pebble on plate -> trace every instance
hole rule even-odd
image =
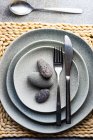
[[[53,82],[53,75],[51,78],[47,79],[43,78],[40,74],[39,72],[31,72],[31,73],[28,77],[28,81],[33,85],[39,88],[50,88],[53,84],[54,80]]]
[[[51,77],[53,73],[53,69],[51,67],[45,60],[41,59],[37,61],[37,63],[38,69],[40,73],[42,76],[43,77],[47,79]]]
[[[48,100],[48,99],[50,95],[50,93],[49,89],[42,89],[35,95],[35,99],[37,103],[43,103]]]

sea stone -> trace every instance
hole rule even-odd
[[[53,84],[53,75],[51,78],[47,79],[43,78],[40,74],[39,72],[32,72],[28,77],[28,81],[33,85],[39,88],[50,88]]]
[[[46,79],[51,77],[53,73],[53,71],[51,67],[45,60],[41,59],[37,61],[37,63],[38,69],[41,75],[45,78],[46,78]]]
[[[49,89],[42,89],[36,94],[35,98],[36,102],[40,103],[44,103],[46,100],[47,102],[47,100],[49,97],[50,93]]]

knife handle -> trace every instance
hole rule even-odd
[[[70,76],[67,76],[66,79],[66,122],[67,124],[71,124],[71,111],[70,98]]]

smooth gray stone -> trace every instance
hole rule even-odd
[[[32,72],[28,78],[28,81],[33,85],[39,88],[50,88],[53,84],[54,79],[53,81],[53,75],[50,79],[46,79],[41,76],[39,72]]]
[[[53,72],[52,68],[51,67],[45,60],[41,59],[37,61],[37,63],[38,69],[41,75],[45,78],[50,78],[52,76]]]

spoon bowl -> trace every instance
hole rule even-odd
[[[10,11],[15,14],[18,15],[22,16],[25,15],[30,14],[28,13],[32,12],[33,8],[28,2],[24,1],[18,1],[11,3],[9,6]]]

